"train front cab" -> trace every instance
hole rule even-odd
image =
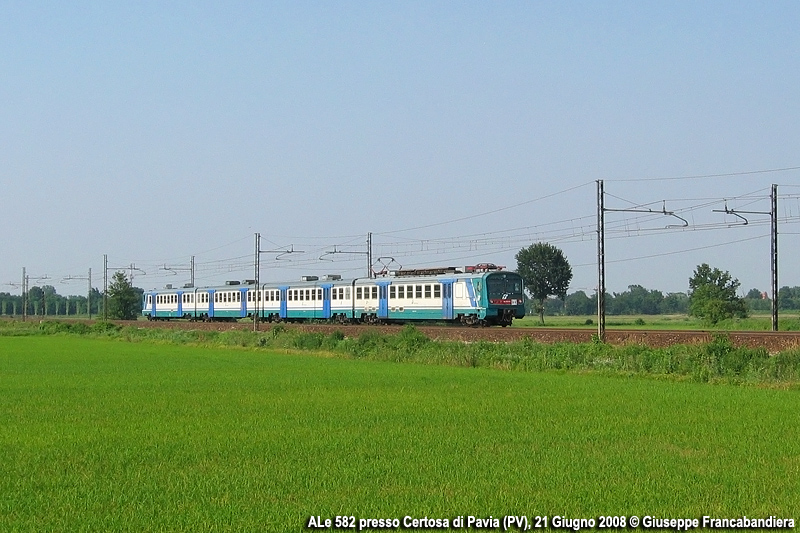
[[[486,311],[486,320],[489,325],[497,325],[506,326],[511,324],[514,318],[522,319],[525,315],[524,306],[523,281],[520,275],[513,272],[499,271],[485,274],[483,280],[485,288],[484,294]]]

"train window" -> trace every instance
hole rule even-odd
[[[393,298],[392,299],[396,298],[396,287],[394,286],[390,286],[389,289],[389,298]]]
[[[426,284],[424,287],[424,297],[427,298],[431,298],[431,286],[430,284]]]
[[[398,292],[398,298],[403,299],[405,298],[405,286],[401,285],[397,288]]]
[[[416,285],[415,293],[415,297],[418,298],[422,298],[423,291],[422,286],[423,285]]]
[[[433,294],[434,298],[441,298],[441,286],[440,284],[436,284],[433,288],[434,292]]]
[[[289,301],[293,301],[293,290],[289,290],[288,292],[287,290],[288,295],[288,299]]]
[[[362,299],[362,289],[361,287],[357,287],[356,290],[356,299],[358,300]]]
[[[373,286],[372,289],[372,297],[373,299],[377,299],[378,297],[378,288],[375,286]]]
[[[236,295],[237,295],[236,298],[237,302],[241,302],[241,292],[237,292]]]
[[[317,296],[316,292],[317,292],[316,290],[312,289],[311,292],[311,300],[314,300],[315,302]]]
[[[323,298],[323,290],[321,289],[317,289],[317,296],[319,300],[322,300]]]
[[[338,292],[336,288],[334,288],[332,289],[331,298],[333,300],[337,300]]]
[[[300,295],[300,300],[303,301],[306,299],[307,299],[308,293],[308,291],[306,290],[301,290],[299,291]]]

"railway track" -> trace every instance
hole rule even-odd
[[[632,344],[642,344],[654,347],[661,347],[679,344],[696,344],[710,341],[716,333],[727,335],[735,346],[762,347],[772,353],[800,346],[800,332],[717,331],[681,330],[606,329],[606,342],[617,345]],[[591,342],[597,330],[591,329],[544,328],[475,328],[448,326],[416,326],[418,330],[432,339],[471,342],[483,341],[492,342],[507,342],[520,340],[527,337],[537,342],[549,343],[566,342]],[[222,322],[146,321],[125,321],[117,323],[137,327],[175,328],[224,331],[233,330],[250,330],[254,327],[251,322],[226,323]],[[284,323],[281,327],[309,332],[330,333],[335,330],[340,330],[347,336],[358,336],[367,331],[374,331],[391,334],[399,332],[402,326],[392,325],[379,325],[375,326],[361,325],[295,324]],[[259,323],[259,331],[269,331],[276,325],[268,323]]]

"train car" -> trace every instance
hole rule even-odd
[[[399,270],[380,277],[344,279],[336,275],[326,276],[321,280],[315,276],[305,276],[296,282],[264,284],[229,282],[222,287],[153,290],[144,294],[142,315],[151,320],[181,318],[200,320],[234,320],[257,315],[265,321],[303,321],[318,320],[345,323],[409,323],[427,321],[457,322],[467,325],[510,325],[514,319],[524,317],[523,281],[519,275],[490,264],[483,264],[459,270],[454,268]]]

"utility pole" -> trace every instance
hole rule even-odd
[[[778,237],[777,184],[772,184],[771,191],[771,250],[772,300],[772,331],[778,331],[778,301],[779,297],[778,288]]]
[[[748,220],[741,214],[748,214],[769,215],[771,224],[771,249],[770,253],[771,275],[772,305],[771,304],[772,331],[778,332],[778,239],[777,184],[772,184],[770,198],[770,211],[744,211],[729,209],[726,204],[723,210],[711,210],[714,212],[721,212],[735,216],[743,220],[744,225],[748,225]]]
[[[176,273],[180,271],[190,272],[190,282],[189,287],[194,287],[195,283],[195,256],[191,256],[190,262],[190,266],[188,268],[182,267],[168,267],[166,264],[160,269],[168,271],[174,274],[178,274]]]
[[[597,180],[597,231],[598,235],[597,246],[598,276],[597,301],[598,338],[600,342],[605,342],[605,268],[604,219],[604,187],[603,180]]]
[[[275,250],[263,250],[260,248],[261,244],[261,234],[256,231],[255,236],[254,265],[255,289],[253,297],[254,306],[253,323],[253,332],[257,331],[257,327],[260,311],[260,300],[261,296],[260,285],[260,255],[266,253],[277,253],[279,258],[283,254],[300,253],[305,253],[302,251],[295,251],[292,244],[289,249]]]
[[[667,211],[664,203],[661,211],[655,211],[651,209],[617,209],[605,208],[604,203],[604,189],[602,180],[597,180],[597,204],[598,262],[598,337],[601,342],[605,342],[605,275],[604,212],[658,213],[676,218],[681,221],[680,227],[686,227],[689,225],[688,221],[671,211]]]
[[[108,316],[107,310],[108,306],[108,270],[123,271],[129,268],[130,274],[129,280],[132,284],[133,276],[133,272],[136,271],[140,272],[146,276],[146,272],[141,269],[136,267],[134,263],[131,264],[124,267],[108,267],[108,258],[107,254],[104,254],[104,281],[103,304],[103,320],[107,320]]]
[[[22,272],[22,321],[25,322],[27,315],[27,282],[26,269],[27,268],[23,267]]]
[[[88,270],[88,276],[84,277],[82,276],[67,276],[62,279],[63,282],[74,280],[88,280],[87,301],[87,311],[88,319],[91,320],[91,303],[92,281],[91,272],[92,274],[92,270],[90,267]],[[76,313],[78,310],[76,308]]]
[[[336,246],[334,246],[332,251],[325,252],[318,258],[321,260],[326,260],[331,261],[328,259],[323,259],[326,255],[345,254],[366,255],[367,261],[367,278],[375,278],[372,266],[372,234],[370,231],[367,235],[366,247],[367,246],[366,251],[346,251],[338,250]]]
[[[369,232],[367,238],[367,262],[368,274],[369,278],[374,278],[374,273],[372,267],[372,234],[373,233]]]

